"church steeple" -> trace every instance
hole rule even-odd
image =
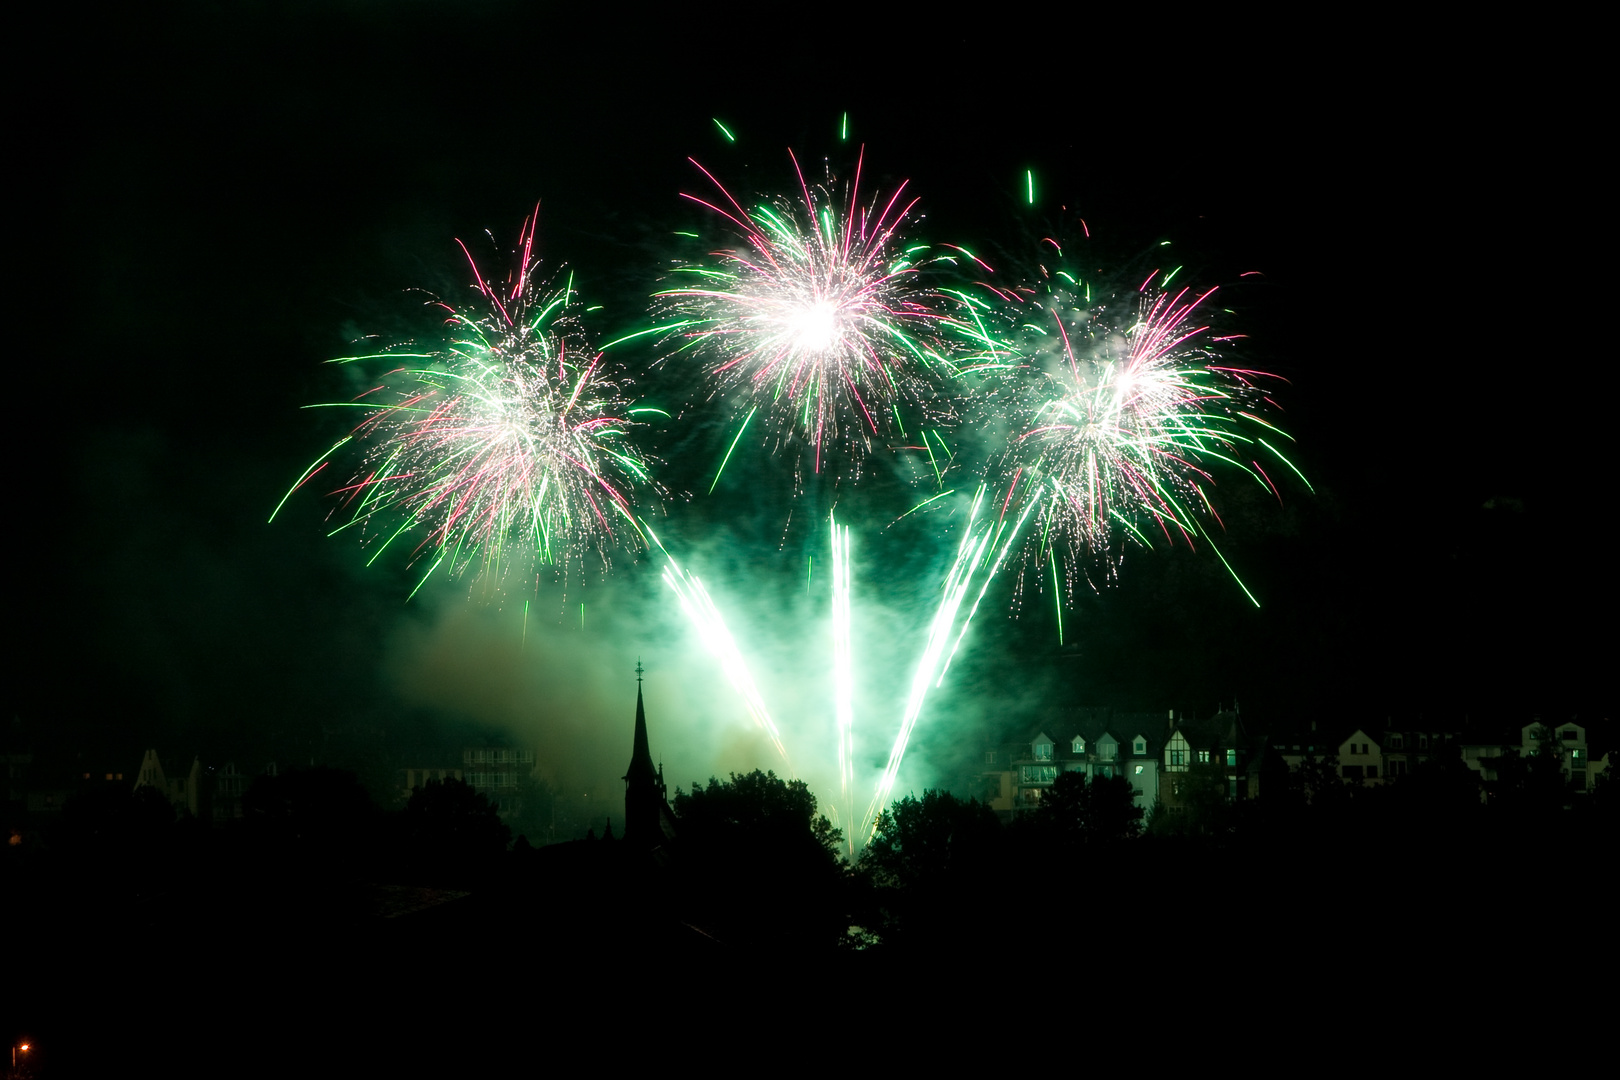
[[[638,683],[632,757],[626,774],[624,838],[626,842],[654,845],[661,841],[661,810],[667,807],[666,794],[660,770],[654,766],[650,750],[641,685],[644,671],[638,657],[636,673]]]

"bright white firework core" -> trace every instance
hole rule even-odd
[[[833,348],[840,337],[836,305],[830,301],[817,300],[793,313],[788,322],[788,328],[796,350],[800,352],[819,353]]]

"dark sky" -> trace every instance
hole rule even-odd
[[[305,492],[273,526],[268,511],[335,428],[300,407],[344,392],[326,361],[361,333],[407,334],[420,309],[404,290],[465,286],[453,239],[509,241],[537,199],[547,263],[569,263],[610,327],[633,328],[690,212],[677,193],[699,189],[689,153],[743,187],[785,184],[788,146],[807,159],[850,154],[835,136],[845,110],[876,187],[909,179],[924,212],[918,236],[1021,257],[1031,238],[1085,217],[1100,265],[1128,265],[1165,240],[1205,286],[1263,271],[1228,291],[1257,365],[1288,377],[1282,403],[1316,496],[1285,486],[1285,506],[1235,496],[1223,548],[1263,603],[1256,612],[1207,553],[1132,551],[1114,588],[1076,598],[1059,648],[1047,603],[985,615],[942,708],[990,722],[1002,715],[964,700],[1015,682],[1041,701],[1207,711],[1235,699],[1266,716],[1609,714],[1611,570],[1598,451],[1604,395],[1577,256],[1589,241],[1597,192],[1576,138],[1578,87],[1515,84],[1502,42],[1425,40],[1365,26],[1276,27],[1012,15],[967,26],[835,13],[794,33],[763,31],[758,13],[637,23],[620,15],[544,17],[519,4],[175,5],[163,16],[59,27],[39,42],[20,100],[30,201],[13,270],[23,283],[20,416],[11,428],[13,472],[41,479],[15,488],[10,528],[17,635],[12,711],[38,740],[84,746],[199,745],[222,754],[404,759],[513,722],[538,684],[519,681],[497,708],[445,687],[488,685],[454,656],[479,651],[465,621],[511,619],[511,599],[480,613],[464,582],[405,606],[413,577],[321,534],[326,504]],[[706,554],[781,583],[800,571],[737,522],[782,492],[770,458],[759,457],[760,491],[670,502],[669,531]],[[663,645],[652,632],[567,645],[611,677]],[[710,451],[665,431],[666,483],[696,492]],[[575,593],[657,594],[650,567],[626,562]],[[844,497],[880,552],[888,505],[879,484]],[[580,715],[627,705],[567,688],[564,663],[541,689]],[[545,591],[535,640],[563,633],[562,595]],[[926,563],[912,541],[878,557],[897,574]],[[692,752],[692,768],[747,766],[748,753]],[[1036,209],[1017,201],[1026,167],[1040,178]]]

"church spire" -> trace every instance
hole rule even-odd
[[[632,755],[626,775],[624,839],[652,846],[660,840],[660,808],[666,806],[666,796],[660,771],[654,766],[650,750],[641,684],[644,671],[638,657],[636,670],[637,682],[637,695]]]
[[[632,756],[625,779],[627,783],[627,797],[631,788],[639,782],[649,782],[655,780],[656,772],[650,752],[641,683],[644,670],[638,657],[636,670],[637,682],[637,695]]]

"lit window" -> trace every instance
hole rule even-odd
[[[1145,766],[1139,764],[1135,766],[1135,774],[1139,775],[1144,772]]]
[[[1228,749],[1226,752],[1226,765],[1229,767],[1235,767],[1237,764],[1237,751],[1234,749]]]
[[[1084,753],[1085,749],[1085,744],[1083,738],[1077,737],[1072,740],[1072,751],[1075,753]]]
[[[1210,752],[1207,750],[1198,750],[1198,759],[1197,759],[1200,764],[1208,764],[1210,761]]]
[[[1051,760],[1053,755],[1053,744],[1049,743],[1037,743],[1033,745],[1034,753],[1035,760],[1046,761]]]

